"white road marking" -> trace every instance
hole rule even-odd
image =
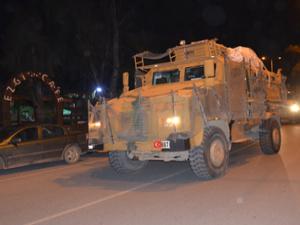
[[[14,180],[23,179],[30,177],[38,176],[40,175],[47,174],[51,173],[55,171],[59,171],[63,170],[72,169],[75,167],[76,167],[88,164],[88,163],[95,162],[100,159],[96,159],[98,160],[94,160],[85,162],[80,162],[73,165],[59,165],[61,166],[50,169],[52,168],[45,168],[39,169],[39,172],[29,171],[33,173],[22,175],[18,175],[11,177],[0,179],[0,183],[1,183]],[[10,176],[10,174],[6,175],[3,176]],[[44,171],[45,170],[47,171]]]
[[[128,194],[133,191],[138,190],[162,181],[166,180],[170,178],[178,175],[185,172],[190,169],[187,169],[180,171],[164,177],[155,180],[150,182],[145,183],[127,190],[110,195],[88,203],[82,205],[74,208],[68,209],[64,211],[45,217],[29,223],[25,224],[26,225],[33,225],[38,224],[69,214],[80,210],[89,207],[99,204],[105,201],[109,200]],[[50,170],[39,172],[27,175],[22,175],[15,177],[0,180],[0,183],[9,181],[13,180],[22,179],[30,177],[38,176],[38,175],[51,173],[56,171],[65,170],[69,168],[73,168],[73,167],[87,164],[87,163],[91,163],[91,160],[86,163],[85,162],[82,163],[69,166],[60,166],[59,168],[55,168]],[[233,153],[235,153],[246,149],[257,144],[257,143],[254,142],[240,148],[234,151]],[[92,162],[96,162],[96,160],[92,160]],[[97,160],[99,160],[98,157]],[[49,168],[44,168],[47,169]]]
[[[70,214],[75,212],[101,203],[130,193],[137,190],[141,189],[160,182],[176,176],[185,172],[190,169],[185,169],[180,171],[161,178],[142,184],[124,191],[118,192],[114,194],[96,200],[82,205],[80,206],[65,210],[61,212],[47,216],[43,218],[24,224],[25,225],[34,225],[43,223],[57,218],[65,215]]]

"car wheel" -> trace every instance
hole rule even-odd
[[[189,162],[192,170],[197,177],[203,180],[207,180],[219,177],[225,174],[228,166],[229,160],[229,145],[227,140],[223,132],[219,128],[213,127],[204,129],[203,139],[201,145],[196,147],[190,151],[189,156]]]
[[[80,160],[80,155],[81,151],[80,147],[76,145],[70,145],[66,147],[63,154],[63,158],[66,163],[71,164],[78,162],[79,158]]]
[[[269,120],[264,120],[261,122],[259,136],[259,142],[261,149],[264,154],[275,154],[279,152],[281,145],[281,136],[280,125],[277,120],[273,119],[267,119]]]

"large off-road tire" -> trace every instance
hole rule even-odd
[[[267,119],[269,120],[264,120],[261,122],[259,134],[259,142],[261,149],[264,154],[275,154],[279,152],[281,145],[281,135],[280,126],[279,122],[275,119]]]
[[[145,161],[133,160],[128,157],[127,152],[123,151],[111,151],[113,152],[109,152],[109,161],[111,166],[116,172],[121,173],[131,173],[136,172],[142,169],[147,165],[148,161]]]
[[[189,162],[192,169],[195,175],[199,178],[203,180],[207,180],[219,177],[225,174],[228,166],[229,160],[229,144],[223,132],[219,128],[213,127],[204,129],[203,139],[201,145],[191,150],[189,154]]]
[[[80,157],[81,151],[80,147],[77,145],[67,145],[63,153],[63,157],[64,161],[68,164],[73,164],[79,161]]]

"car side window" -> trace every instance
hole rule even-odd
[[[204,79],[205,77],[204,67],[203,65],[201,66],[189,67],[185,69],[185,81],[200,79]]]
[[[21,141],[19,142],[24,142],[33,141],[38,139],[38,133],[37,128],[28,128],[18,133],[14,138],[15,139],[17,139]]]
[[[45,138],[52,138],[57,137],[64,136],[64,129],[60,127],[54,126],[45,126],[44,128],[43,126],[42,133],[42,137]]]

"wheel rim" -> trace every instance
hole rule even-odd
[[[66,153],[65,157],[68,162],[73,162],[77,161],[78,155],[76,150],[68,150]]]
[[[210,148],[210,158],[212,163],[215,167],[219,167],[223,164],[225,157],[225,150],[224,145],[222,141],[218,139],[216,139],[211,143]]]
[[[276,128],[272,130],[272,139],[274,146],[277,146],[275,147],[279,146],[280,142],[280,134],[279,129]]]

